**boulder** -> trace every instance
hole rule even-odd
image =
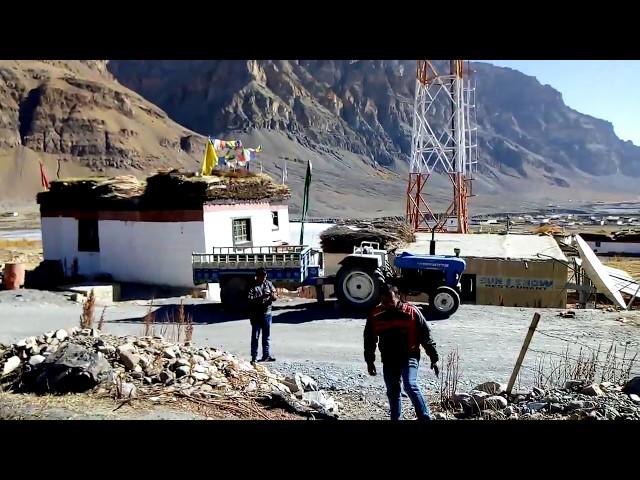
[[[493,395],[495,396],[490,396],[484,399],[484,408],[486,409],[499,410],[503,410],[508,404],[507,400],[503,397],[498,395]]]
[[[20,366],[21,362],[21,361],[19,357],[14,355],[7,360],[4,365],[2,375],[7,375],[15,370]]]
[[[34,365],[33,369],[23,375],[18,390],[23,392],[46,393],[54,393],[83,392],[111,378],[112,370],[107,360],[99,353],[73,343],[65,343],[53,354],[47,356],[44,362]]]
[[[585,407],[585,402],[580,400],[571,400],[567,405],[567,409],[572,410],[580,409],[584,409]]]
[[[179,378],[188,375],[190,372],[190,367],[186,366],[180,366],[175,369],[176,377]]]
[[[134,370],[136,366],[139,366],[140,356],[129,351],[121,351],[119,358],[121,363],[129,370]]]
[[[60,329],[55,332],[55,338],[60,342],[65,340],[69,336],[66,330],[62,329]]]
[[[583,387],[583,386],[585,382],[581,380],[569,380],[565,382],[564,388],[567,390],[572,390],[577,389]]]
[[[167,385],[172,384],[175,379],[176,378],[173,372],[172,372],[168,370],[163,370],[158,376],[159,381],[164,384]]]
[[[490,382],[486,382],[476,386],[474,390],[481,391],[486,393],[490,395],[499,395],[506,391],[506,385],[491,381]]]
[[[317,383],[312,377],[302,374],[304,375],[300,375],[300,381],[302,385],[304,391],[308,392],[309,391],[315,391],[319,390],[319,388]]]
[[[132,383],[122,382],[118,387],[118,397],[122,399],[126,399],[135,398],[137,395],[137,390],[136,386]]]
[[[548,404],[543,402],[530,402],[526,405],[528,409],[535,412],[547,408]]]
[[[629,395],[630,400],[634,402],[636,404],[640,404],[640,396],[632,393],[632,394]]]
[[[605,394],[604,393],[597,384],[593,383],[581,389],[580,393],[591,396],[602,396]]]
[[[45,357],[41,355],[34,355],[29,359],[28,363],[33,366],[37,365],[45,361],[46,357]]]
[[[301,380],[301,375],[296,373],[295,375],[291,376],[287,376],[282,382],[289,388],[291,392],[295,394],[305,392],[303,384]]]

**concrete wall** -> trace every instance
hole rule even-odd
[[[251,222],[252,246],[266,246],[289,241],[289,220],[288,207],[284,205],[272,205],[265,203],[234,205],[204,205],[204,229],[206,252],[211,252],[214,247],[233,247],[233,231],[232,227],[233,219],[249,218]],[[279,223],[278,228],[273,227],[272,211],[278,211]]]
[[[566,286],[567,282],[567,267],[559,262],[552,261],[516,260],[473,258],[466,258],[467,266],[464,274],[476,274],[476,304],[485,305],[495,305],[548,308],[565,308],[567,300]]]

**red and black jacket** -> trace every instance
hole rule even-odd
[[[367,320],[364,332],[364,356],[367,363],[375,362],[375,349],[379,345],[382,362],[387,363],[404,362],[410,358],[420,358],[420,344],[424,348],[432,363],[439,361],[435,343],[431,337],[430,330],[424,317],[418,308],[408,303],[399,302],[395,308],[385,308],[381,304],[374,308]]]

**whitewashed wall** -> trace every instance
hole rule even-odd
[[[253,246],[265,246],[283,242],[289,242],[289,215],[287,206],[271,206],[267,204],[257,204],[253,205],[229,205],[204,208],[204,226],[206,251],[211,252],[214,247],[233,247],[232,223],[234,219],[245,218],[251,219],[251,237]],[[279,227],[274,230],[271,211],[278,211]]]
[[[592,249],[595,253],[600,254],[640,254],[640,243],[630,242],[606,242],[604,241],[600,242],[600,246],[596,246],[596,241],[588,241],[587,243]]]
[[[140,222],[113,220],[100,220],[99,225],[100,252],[78,252],[78,221],[74,218],[42,218],[43,251],[45,260],[61,260],[67,267],[67,273],[70,273],[74,259],[78,260],[78,274],[90,276],[103,273],[111,275],[115,281],[132,282],[188,288],[193,286],[191,263],[192,252],[204,251],[205,245],[203,222]]]

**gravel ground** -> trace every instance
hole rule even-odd
[[[574,356],[580,348],[615,345],[620,358],[626,345],[628,356],[640,351],[640,337],[637,324],[640,317],[640,311],[622,312],[608,312],[600,310],[577,310],[575,318],[560,318],[558,310],[463,305],[451,319],[429,322],[443,363],[448,353],[457,350],[460,357],[460,391],[468,391],[479,383],[491,380],[506,384],[534,312],[538,311],[543,315],[521,372],[520,387],[531,386],[534,382],[536,362],[545,355],[563,355],[568,347]],[[303,300],[290,299],[276,302],[272,332],[274,353],[279,361],[268,366],[284,373],[302,372],[312,376],[342,404],[341,418],[387,418],[388,410],[379,360],[377,377],[368,377],[362,356],[362,333],[365,319],[345,316],[331,301],[323,305]],[[62,294],[22,290],[18,292],[0,292],[0,342],[7,343],[49,330],[77,325],[81,306],[66,299]],[[244,358],[248,357],[250,328],[248,320],[225,314],[218,305],[199,300],[188,299],[187,311],[194,317],[194,340],[196,344],[216,346]],[[105,331],[114,334],[142,334],[142,319],[148,308],[144,302],[125,302],[107,308]],[[428,361],[424,357],[420,368],[419,381],[435,411],[439,383],[429,368]],[[165,299],[159,307],[160,313],[179,303],[179,299]],[[414,414],[406,398],[405,414],[409,417]],[[640,374],[637,363],[631,374]]]

